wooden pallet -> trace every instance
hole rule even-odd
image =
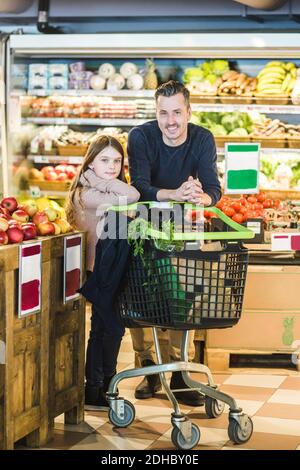
[[[248,356],[261,355],[284,354],[291,357],[291,364],[293,364],[292,360],[292,356],[293,352],[285,350],[264,350],[242,349],[233,349],[231,350],[225,349],[209,348],[205,348],[205,364],[213,371],[228,371],[230,363],[230,355],[250,355]],[[300,351],[297,356],[298,358],[298,362],[299,363],[295,364],[296,370],[300,372]]]

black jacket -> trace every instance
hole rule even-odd
[[[94,267],[93,271],[79,291],[84,297],[94,305],[101,315],[108,330],[116,334],[124,335],[124,327],[121,321],[116,304],[117,297],[119,292],[122,287],[122,282],[129,259],[130,253],[130,246],[127,240],[127,229],[128,223],[131,219],[121,214],[117,214],[115,235],[114,238],[99,239],[96,246],[96,251]],[[107,223],[104,229],[107,230]]]

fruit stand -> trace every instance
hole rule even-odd
[[[80,297],[67,302],[63,305],[62,280],[64,276],[64,265],[62,261],[64,254],[63,246],[65,238],[69,238],[70,234],[47,237],[39,237],[32,245],[32,240],[18,244],[14,244],[0,247],[0,338],[1,342],[0,373],[0,449],[13,449],[14,443],[24,438],[27,446],[36,447],[45,444],[51,437],[53,417],[65,412],[65,420],[70,423],[79,422],[83,416],[83,386],[85,303]],[[40,304],[38,310],[30,314],[22,315],[26,297],[31,300],[32,295],[27,295],[25,283],[20,284],[19,272],[21,268],[20,251],[40,246]],[[82,240],[82,264],[84,257],[84,237]],[[22,299],[20,308],[20,292],[22,292]],[[75,232],[74,236],[82,234]]]

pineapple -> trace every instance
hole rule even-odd
[[[153,60],[151,59],[147,59],[146,62],[146,72],[144,80],[144,88],[152,90],[156,89],[158,85],[158,81],[157,76],[155,72],[156,66]]]

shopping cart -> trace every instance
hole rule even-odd
[[[253,431],[252,419],[241,411],[232,397],[218,390],[208,366],[188,362],[189,330],[231,327],[239,321],[241,315],[248,261],[248,250],[242,245],[241,240],[253,238],[254,233],[231,220],[216,208],[209,208],[233,230],[226,232],[201,232],[197,231],[174,233],[173,240],[183,240],[183,251],[175,251],[171,241],[167,251],[158,250],[158,240],[167,237],[161,230],[149,229],[149,239],[145,242],[143,256],[132,256],[124,280],[124,285],[118,299],[119,312],[126,326],[152,326],[158,365],[149,366],[122,371],[112,378],[107,394],[109,405],[109,420],[115,427],[128,427],[135,419],[135,408],[131,402],[118,396],[118,384],[122,379],[158,374],[164,390],[174,409],[170,419],[173,426],[171,438],[175,447],[179,449],[191,449],[196,446],[200,438],[200,431],[197,425],[190,422],[182,412],[175,397],[166,380],[165,372],[181,371],[185,383],[191,390],[195,390],[205,397],[205,410],[208,418],[215,418],[221,415],[224,409],[225,403],[229,405],[229,418],[228,435],[233,442],[239,444],[249,441]],[[156,328],[184,330],[181,351],[181,361],[163,364]],[[197,372],[207,375],[208,384],[198,383],[190,377],[190,372]],[[133,205],[111,208],[116,211],[138,210],[139,203]],[[193,249],[192,243],[199,243],[199,239],[206,242],[201,249]],[[191,209],[204,210],[197,206]],[[173,208],[173,203],[169,203],[169,207]]]

